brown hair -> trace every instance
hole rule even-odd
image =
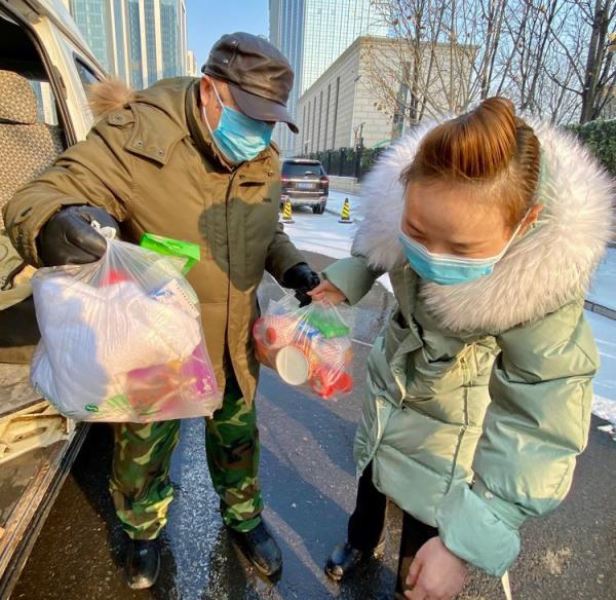
[[[505,98],[495,97],[484,100],[475,110],[441,124],[430,131],[424,138],[413,161],[402,173],[401,180],[406,186],[412,182],[424,182],[443,181],[490,187],[494,190],[494,199],[502,204],[507,222],[511,227],[518,223],[533,203],[540,172],[540,144],[532,128],[516,115],[513,104]]]

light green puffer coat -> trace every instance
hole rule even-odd
[[[518,529],[528,517],[539,516],[555,508],[569,492],[576,459],[587,443],[592,401],[591,379],[599,366],[595,343],[583,315],[583,299],[591,275],[610,237],[612,182],[579,144],[566,134],[547,126],[534,126],[542,145],[542,173],[538,201],[545,205],[540,224],[512,246],[491,275],[466,285],[442,286],[421,281],[405,260],[398,239],[404,192],[398,180],[401,170],[409,164],[426,129],[412,132],[387,153],[366,180],[363,190],[364,219],[356,237],[352,257],[328,267],[324,276],[343,291],[351,303],[359,302],[382,272],[389,272],[397,305],[382,335],[377,339],[368,361],[368,392],[356,437],[355,454],[359,472],[372,460],[374,485],[414,517],[437,528],[445,545],[458,556],[493,575],[503,575],[521,550]]]

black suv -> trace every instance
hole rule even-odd
[[[315,214],[320,214],[324,213],[328,197],[329,187],[329,180],[320,162],[316,160],[304,159],[287,159],[282,163],[281,182],[281,204],[290,199],[292,206],[310,206]]]

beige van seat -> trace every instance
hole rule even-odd
[[[9,201],[17,190],[48,167],[63,150],[62,136],[60,128],[37,121],[37,98],[28,81],[23,77],[11,71],[0,70],[0,230],[4,228],[1,212],[2,207]]]

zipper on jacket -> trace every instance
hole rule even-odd
[[[231,314],[230,306],[231,302],[231,289],[232,285],[231,276],[231,253],[230,232],[229,225],[230,221],[229,216],[230,203],[229,202],[232,188],[236,178],[239,175],[240,167],[231,174],[227,188],[225,199],[225,217],[226,221],[225,225],[227,237],[227,260],[228,264],[227,269],[227,283],[228,287],[227,294],[227,318],[225,336],[225,345],[228,346],[229,338],[228,340]],[[231,350],[229,347],[229,351],[231,354]]]
[[[462,376],[463,410],[464,422],[459,432],[455,451],[452,462],[451,470],[449,476],[449,480],[446,493],[450,491],[452,485],[454,480],[454,476],[464,436],[468,427],[469,420],[468,411],[468,401],[470,378],[469,368],[467,362],[466,355],[469,351],[473,351],[471,346],[462,355],[459,360]]]

